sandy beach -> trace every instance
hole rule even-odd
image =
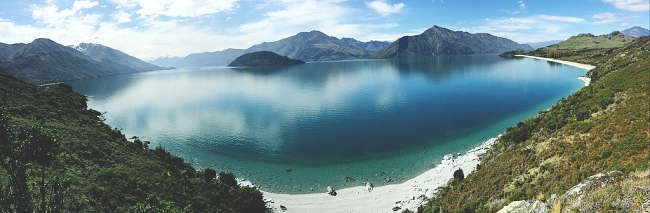
[[[397,184],[392,184],[379,187],[375,187],[370,190],[363,185],[341,189],[333,189],[337,192],[336,196],[329,195],[325,189],[322,193],[308,194],[299,194],[295,195],[287,194],[277,194],[262,191],[269,206],[277,212],[316,212],[320,213],[333,212],[394,212],[393,207],[399,207],[398,213],[407,208],[414,211],[430,197],[434,194],[437,188],[446,184],[448,180],[453,177],[453,172],[461,168],[466,176],[473,171],[480,162],[479,160],[497,140],[497,138],[492,138],[479,146],[463,154],[457,155],[460,153],[446,155],[442,161],[435,167],[405,182]],[[286,211],[281,210],[281,205],[285,207]]]
[[[515,55],[513,56],[519,57],[523,57],[536,59],[541,60],[550,61],[554,62],[568,65],[587,70],[591,70],[592,69],[596,67],[592,65],[578,63],[574,62],[560,60],[556,59],[539,57],[534,56],[520,55]],[[590,83],[591,79],[587,77],[583,76],[582,76],[578,78],[578,79],[584,82],[587,87]]]

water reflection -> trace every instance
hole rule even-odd
[[[454,137],[534,106],[553,98],[573,87],[566,73],[531,70],[527,64],[512,60],[503,60],[494,55],[471,56],[444,56],[425,58],[394,60],[362,60],[310,63],[294,66],[243,68],[229,68],[221,67],[172,70],[71,82],[76,91],[92,96],[91,106],[107,113],[107,122],[130,133],[149,137],[152,141],[186,150],[199,150],[223,156],[272,162],[297,162],[305,164],[322,164],[352,161],[380,156],[415,147],[445,142],[444,138]]]

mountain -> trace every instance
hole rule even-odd
[[[556,44],[563,41],[564,40],[553,40],[549,41],[540,42],[532,43],[525,43],[530,46],[534,49],[535,49],[552,45]]]
[[[650,36],[650,30],[638,26],[634,26],[634,27],[624,30],[621,32],[625,35],[635,37]]]
[[[257,51],[259,52],[247,53],[238,57],[232,62],[227,66],[232,67],[245,67],[256,66],[277,65],[287,65],[304,64],[305,62],[301,60],[292,59],[288,57],[279,55],[275,53],[267,51]]]
[[[82,79],[117,74],[119,73],[112,68],[94,60],[80,52],[68,47],[59,44],[51,40],[40,38],[28,44],[0,44],[0,51],[3,55],[0,59],[0,68],[24,81],[36,84],[42,84],[69,80]],[[120,67],[116,64],[112,64],[113,67]],[[127,66],[122,69],[129,70]]]
[[[88,56],[94,60],[100,62],[106,62],[103,64],[116,64],[125,65],[138,72],[158,70],[165,69],[163,68],[146,62],[115,49],[98,44],[90,43],[81,43],[75,46],[69,46],[72,48]]]
[[[375,41],[367,42],[363,42],[350,38],[345,38],[339,39],[335,37],[329,36],[319,31],[312,31],[310,32],[302,32],[290,37],[273,42],[255,45],[247,49],[247,51],[270,51],[278,54],[305,61],[323,61],[351,59],[366,58],[377,51],[386,47],[389,43]]]
[[[145,63],[133,57],[116,50],[96,44],[81,44],[74,47],[64,46],[49,39],[39,38],[28,44],[8,44],[0,43],[0,68],[24,81],[35,84],[42,84],[72,80],[92,78],[111,75],[131,73],[162,69],[161,67]],[[87,55],[77,50],[78,49],[84,51]]]
[[[448,29],[436,26],[432,27],[421,34],[413,36],[405,36],[392,43],[386,48],[376,53],[372,58],[394,58],[415,57],[437,55],[475,54],[486,53],[497,53],[520,49],[527,51],[534,50],[528,45],[520,44],[505,38],[498,37],[484,33],[479,33],[475,34],[459,31],[452,31]]]
[[[246,53],[250,53],[260,51],[269,51],[292,58],[307,61],[322,61],[352,59],[366,58],[389,45],[391,43],[377,41],[363,42],[350,38],[345,38],[339,39],[335,37],[329,36],[319,31],[313,31],[309,32],[302,32],[290,37],[273,42],[266,42],[252,46],[247,49],[227,49],[222,51],[198,53],[191,54],[183,58],[159,58],[149,62],[161,66],[186,67],[223,66],[228,64],[238,57]]]

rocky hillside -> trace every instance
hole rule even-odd
[[[70,46],[74,49],[88,56],[94,60],[100,62],[108,62],[104,64],[108,64],[113,63],[118,64],[125,65],[138,72],[150,71],[157,70],[166,69],[146,62],[115,49],[98,44],[90,43],[81,43],[75,46]]]
[[[459,31],[452,31],[448,29],[436,26],[434,26],[421,34],[413,36],[405,36],[392,43],[386,48],[376,53],[372,58],[394,58],[417,57],[437,55],[479,54],[482,53],[499,53],[519,49],[527,51],[534,50],[529,46],[524,44],[520,44],[505,38],[498,37],[484,33],[479,33],[475,34]]]
[[[302,32],[287,38],[272,42],[266,42],[252,46],[247,49],[227,49],[222,51],[198,53],[191,54],[182,58],[173,58],[163,57],[150,62],[161,66],[188,67],[223,66],[228,64],[241,55],[258,51],[269,51],[292,58],[307,61],[322,61],[351,59],[366,58],[389,45],[389,43],[377,41],[363,42],[350,38],[345,38],[339,39],[335,37],[329,36],[319,31],[313,31],[309,32]]]
[[[279,55],[275,53],[267,51],[257,51],[259,52],[248,53],[236,58],[236,59],[227,66],[232,67],[245,67],[258,66],[281,65],[290,65],[301,64],[306,63],[303,61],[289,58],[289,57]]]
[[[422,210],[428,212],[494,212],[515,201],[523,201],[514,205],[535,206],[547,205],[554,212],[584,211],[589,212],[642,212],[648,206],[650,183],[650,178],[647,174],[650,166],[650,148],[648,124],[650,114],[648,96],[650,85],[650,37],[640,37],[619,48],[609,49],[573,50],[579,52],[561,60],[573,60],[597,66],[586,74],[592,79],[591,84],[562,100],[552,107],[509,128],[481,163],[480,167],[460,183],[444,187]],[[607,184],[594,184],[592,188],[587,182],[600,181],[605,175],[617,180]],[[611,171],[621,171],[622,175],[615,173]]]

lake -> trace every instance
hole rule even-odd
[[[397,182],[404,181],[437,165],[445,154],[464,152],[504,132],[507,128],[549,107],[582,87],[584,83],[576,78],[585,74],[586,70],[555,63],[531,59],[506,59],[490,54],[484,55],[441,56],[403,60],[358,60],[327,62],[316,62],[287,67],[241,68],[213,67],[157,71],[68,82],[77,92],[89,96],[89,107],[105,113],[106,123],[127,133],[151,141],[150,147],[160,146],[199,168],[213,167],[218,171],[227,171],[251,181],[265,191],[281,193],[322,193],[328,185],[337,188],[360,185],[364,181],[371,181],[377,186],[384,184],[384,178],[388,177]]]

